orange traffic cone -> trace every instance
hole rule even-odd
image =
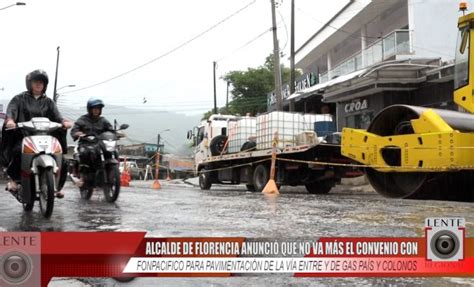
[[[126,187],[130,186],[130,182],[129,184],[131,178],[129,173],[128,173],[127,169],[123,169],[125,170],[121,173],[120,182],[121,186],[126,186]]]
[[[161,185],[158,179],[156,179],[153,184],[152,187],[154,189],[161,189]]]

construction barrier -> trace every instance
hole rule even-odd
[[[156,158],[155,176],[155,180],[152,186],[152,188],[157,190],[161,189],[161,185],[159,181],[159,165],[160,155],[159,151],[157,151]]]
[[[275,132],[273,142],[271,161],[270,177],[266,185],[262,191],[262,193],[269,194],[279,194],[279,191],[275,181],[275,177],[276,159],[276,149],[278,142],[278,132]]]

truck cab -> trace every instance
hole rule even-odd
[[[193,131],[188,132],[188,138],[193,139],[195,164],[195,172],[198,172],[199,164],[212,155],[219,155],[225,148],[225,142],[227,141],[229,125],[237,121],[238,117],[230,115],[225,115],[215,114],[210,116],[208,120],[203,120],[199,126],[195,127]]]

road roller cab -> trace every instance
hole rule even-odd
[[[454,100],[460,107],[471,113],[435,109],[405,105],[395,105],[385,108],[375,116],[367,130],[343,128],[341,150],[342,154],[366,166],[366,174],[369,181],[376,191],[385,196],[400,198],[424,198],[474,201],[474,187],[472,183],[474,178],[474,115],[470,114],[474,112],[474,66],[472,65],[474,41],[473,33],[474,29],[474,12],[459,18],[458,24],[459,32],[456,51]]]

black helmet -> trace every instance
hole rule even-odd
[[[43,94],[46,90],[49,82],[49,79],[47,73],[43,70],[38,69],[31,72],[27,75],[25,80],[27,89],[30,93],[32,88],[31,86],[31,82],[35,80],[37,80],[43,82],[44,85]]]
[[[103,108],[104,106],[104,104],[102,100],[97,98],[90,98],[87,103],[87,109],[88,111],[93,108],[96,107]]]

